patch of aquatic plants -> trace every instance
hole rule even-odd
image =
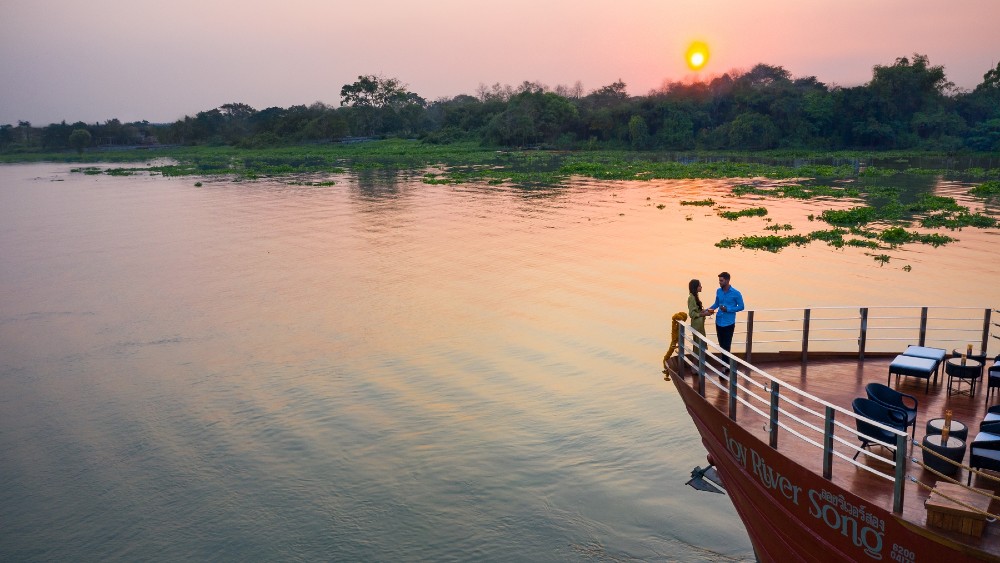
[[[720,217],[730,220],[736,220],[742,217],[763,217],[768,214],[768,210],[763,207],[756,207],[754,208],[749,208],[737,211],[721,211],[718,213]]]
[[[776,232],[793,230],[793,226],[790,224],[776,224],[765,227],[765,230],[771,230]]]
[[[863,225],[878,220],[880,217],[878,210],[872,207],[864,206],[859,206],[844,210],[825,210],[820,214],[820,219],[834,226],[850,226]]]
[[[845,245],[847,246],[864,248],[877,249],[880,245],[876,242],[871,240],[855,239],[849,239],[845,241]]]
[[[959,177],[971,180],[991,178],[1000,178],[1000,168],[994,168],[986,169],[979,167],[971,167],[962,171]]]
[[[556,171],[532,171],[501,167],[461,166],[451,168],[441,173],[426,173],[422,178],[423,183],[434,185],[438,184],[485,183],[489,185],[509,184],[523,187],[560,185],[567,177]]]
[[[447,176],[437,173],[427,173],[422,176],[422,182],[426,184],[436,185],[443,184],[445,185],[459,183],[460,181],[454,176]]]
[[[145,169],[117,167],[103,169],[105,168],[95,166],[86,167],[73,168],[69,171],[72,173],[82,173],[86,175],[96,175],[125,176],[129,176],[137,174]]]
[[[878,234],[879,240],[891,245],[896,246],[909,243],[929,244],[936,247],[952,242],[956,240],[949,236],[935,233],[929,234],[924,234],[908,231],[901,227],[892,227],[884,230]]]
[[[715,206],[715,201],[710,198],[702,200],[684,200],[680,201],[680,205],[685,206]]]
[[[922,214],[937,211],[959,212],[967,209],[956,202],[954,198],[929,195],[925,194],[916,202],[904,206],[906,212],[913,214]]]
[[[923,175],[928,176],[945,175],[952,171],[946,169],[913,167],[905,168],[894,168],[870,166],[859,172],[859,176],[872,178],[883,177],[888,177],[898,175]]]
[[[777,252],[791,245],[803,246],[814,241],[820,241],[837,248],[848,246],[874,249],[881,248],[878,240],[866,240],[870,239],[877,239],[879,234],[871,231],[836,228],[835,229],[814,231],[806,235],[797,234],[791,235],[752,235],[734,238],[727,238],[715,244],[720,248],[742,248],[752,250],[764,250],[770,252]],[[844,238],[850,234],[860,235],[868,239]],[[785,225],[775,225],[783,229]]]
[[[118,151],[59,152],[55,153],[23,152],[0,154],[0,162],[144,162],[166,158],[195,167],[191,174],[269,175],[282,174],[290,167],[294,173],[328,171],[333,167],[356,169],[380,168],[396,170],[421,170],[431,165],[456,166],[482,164],[494,164],[504,168],[544,174],[529,180],[535,183],[560,183],[572,174],[602,179],[631,179],[743,178],[762,177],[775,179],[884,177],[900,174],[939,175],[967,179],[1000,179],[1000,168],[933,168],[868,166],[858,173],[858,159],[870,159],[873,154],[853,152],[819,153],[808,151],[769,151],[750,153],[717,152],[668,154],[610,150],[569,152],[529,150],[499,150],[470,141],[447,144],[435,144],[403,139],[386,140],[348,144],[326,143],[252,149],[226,146],[197,146],[152,148]],[[899,156],[893,164],[905,164],[912,159],[938,158],[943,162],[950,162],[948,155],[903,152],[879,154],[885,157]],[[816,160],[843,164],[818,164]],[[800,197],[789,191],[785,197]],[[230,160],[244,160],[239,166]]]
[[[569,155],[561,168],[562,173],[609,180],[631,180],[713,178],[744,178],[765,177],[775,179],[783,179],[799,177],[853,177],[853,168],[849,165],[836,166],[828,165],[806,165],[798,167],[726,160],[720,161],[699,161],[695,162],[657,161],[626,157],[624,153],[582,153]]]
[[[69,171],[72,173],[82,173],[86,175],[101,175],[104,171],[101,167],[90,166],[86,167],[73,168]]]
[[[857,198],[861,196],[861,191],[854,187],[838,187],[823,185],[808,186],[794,184],[796,185],[785,185],[763,188],[751,185],[741,185],[731,189],[734,196],[753,195],[782,198],[808,199],[820,197],[842,198],[846,197]]]
[[[969,192],[969,194],[981,198],[994,198],[1000,196],[1000,181],[995,180],[991,180],[973,188]]]
[[[923,227],[930,228],[946,228],[951,230],[960,229],[965,227],[986,228],[994,228],[998,226],[998,222],[995,218],[979,213],[973,213],[967,210],[958,212],[944,212],[931,214],[921,219],[920,223]]]
[[[145,169],[151,173],[158,174],[166,177],[187,176],[201,174],[201,173],[198,167],[192,164],[184,164],[180,165],[166,165],[149,167]]]
[[[329,180],[327,181],[294,181],[288,182],[289,185],[293,185],[313,187],[327,187],[336,185],[336,181]]]
[[[762,250],[770,252],[777,252],[786,247],[791,245],[802,246],[809,243],[809,238],[803,235],[789,235],[785,236],[775,235],[750,235],[736,238],[727,238],[715,244],[716,247],[727,249],[728,248],[739,247],[752,250]]]
[[[816,186],[791,185],[762,188],[751,185],[740,185],[732,189],[733,196],[754,195],[768,197],[806,199],[817,197],[848,198],[862,198],[869,201],[870,205],[858,206],[845,210],[826,210],[820,215],[820,219],[834,226],[846,226],[861,225],[878,221],[897,221],[913,216],[939,211],[960,212],[968,209],[961,206],[952,198],[925,194],[914,203],[904,204],[899,202],[900,192],[898,188],[879,186],[874,186],[864,192],[855,187],[836,187],[820,185]],[[871,201],[882,201],[882,205],[872,205]]]
[[[832,197],[861,197],[885,202],[880,206],[862,205],[843,210],[824,210],[818,218],[836,228],[829,230],[820,230],[811,232],[808,240],[819,240],[838,248],[845,246],[878,247],[879,242],[893,246],[911,243],[929,244],[939,246],[955,240],[944,235],[924,235],[908,231],[900,226],[887,227],[880,232],[862,229],[864,225],[875,223],[906,223],[915,216],[926,215],[921,223],[926,227],[943,226],[992,226],[996,222],[980,214],[969,214],[967,208],[961,206],[952,198],[924,194],[916,202],[905,204],[899,202],[900,191],[894,187],[875,186],[866,192],[853,187],[843,188],[824,186],[810,186],[793,185],[762,188],[751,185],[741,185],[733,189],[733,195],[753,195],[782,198],[787,197],[806,199],[819,196]],[[862,237],[861,239],[845,239],[847,232]],[[782,230],[780,226],[770,226],[765,229],[777,231]],[[769,248],[781,248],[769,240]],[[724,213],[719,214],[731,219],[736,217]],[[843,227],[849,227],[852,231],[845,231]],[[813,220],[816,216],[810,215],[808,219]]]
[[[836,228],[829,230],[819,230],[811,232],[808,236],[810,240],[822,241],[827,243],[832,246],[841,247],[845,244],[844,236],[849,232],[844,229]]]

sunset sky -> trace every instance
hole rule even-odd
[[[275,1],[253,0],[0,0],[0,78],[0,124],[29,120],[36,127],[59,121],[103,122],[111,118],[168,122],[234,101],[260,109],[321,102],[338,106],[340,88],[366,73],[398,78],[426,100],[474,93],[480,84],[518,84],[529,79],[552,87],[582,82],[585,93],[622,79],[632,94],[643,95],[669,81],[705,79],[732,69],[746,70],[760,62],[784,67],[795,77],[812,76],[829,85],[852,86],[869,82],[873,64],[891,65],[897,57],[925,54],[960,88],[972,89],[1000,59],[1000,0],[600,0],[505,0],[497,3],[474,0],[289,0]],[[711,48],[709,63],[697,74],[688,69],[684,57],[689,45],[699,39]]]

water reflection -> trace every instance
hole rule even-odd
[[[353,174],[354,185],[359,196],[368,200],[392,199],[400,195],[399,179],[397,170],[381,168],[374,168],[366,169],[362,168]]]

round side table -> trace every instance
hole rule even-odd
[[[948,377],[948,395],[957,394],[965,394],[971,397],[975,397],[975,388],[982,371],[982,363],[973,359],[967,359],[965,364],[962,364],[960,358],[951,358],[946,361],[945,366],[945,372]],[[967,391],[961,390],[962,383],[968,384],[969,388]],[[956,389],[953,391],[952,386],[954,380]]]
[[[968,427],[964,424],[956,420],[952,419],[949,426],[949,432],[950,436],[961,440],[966,441],[968,436]],[[925,431],[925,435],[938,435],[942,434],[945,418],[935,418],[927,421]]]
[[[969,355],[968,353],[967,358],[979,362],[981,366],[986,363],[987,357],[985,353],[980,353],[978,354],[974,353]],[[966,352],[957,348],[952,350],[951,358],[961,358],[961,355]]]
[[[941,434],[924,436],[923,444],[926,448],[941,455],[957,464],[961,464],[966,452],[966,441],[953,437],[949,437],[946,443],[942,445]],[[953,476],[958,472],[959,467],[948,462],[924,450],[923,453],[923,462],[927,467],[946,475]]]

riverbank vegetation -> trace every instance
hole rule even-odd
[[[971,91],[959,91],[947,79],[944,67],[931,65],[927,57],[919,54],[874,66],[871,81],[856,87],[829,86],[812,77],[794,77],[783,67],[759,64],[748,71],[732,71],[704,82],[670,82],[644,96],[630,96],[621,80],[584,94],[582,85],[549,87],[539,83],[481,86],[477,92],[428,102],[397,79],[368,75],[342,87],[338,108],[325,103],[257,109],[243,103],[229,103],[165,124],[109,120],[103,123],[65,122],[39,127],[25,121],[0,126],[0,152],[30,158],[31,153],[160,145],[233,147],[247,150],[393,137],[415,139],[426,145],[469,144],[492,148],[530,147],[566,150],[705,151],[807,150],[812,151],[867,150],[1000,151],[1000,65],[984,74],[983,82]]]

